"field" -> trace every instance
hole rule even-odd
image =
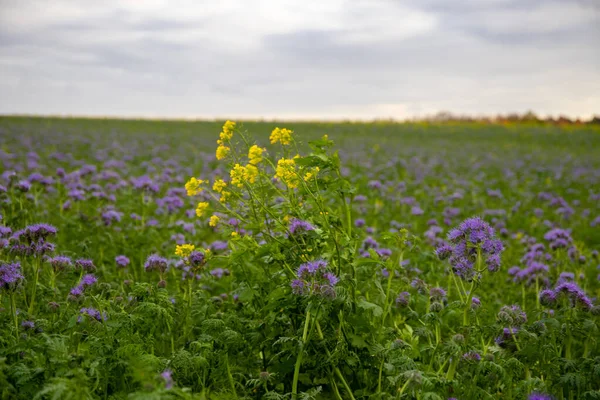
[[[312,123],[136,121],[0,117],[0,391],[3,399],[584,399],[600,399],[600,258],[600,128],[589,126],[555,126],[538,124]]]

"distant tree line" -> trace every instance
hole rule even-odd
[[[477,117],[454,114],[446,111],[442,111],[432,116],[418,119],[431,122],[463,122],[496,123],[513,123],[517,122],[528,123],[553,124],[560,125],[600,125],[600,115],[594,115],[590,120],[572,119],[563,115],[555,117],[551,116],[544,118],[537,115],[531,111],[522,114],[516,113],[511,113],[503,115]]]

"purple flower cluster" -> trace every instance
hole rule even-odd
[[[290,221],[289,230],[292,235],[294,235],[316,230],[315,229],[314,226],[308,222],[295,218],[294,218]]]
[[[0,289],[7,291],[13,291],[17,289],[22,282],[24,278],[21,272],[21,266],[19,262],[14,263],[0,264]]]
[[[90,308],[85,307],[80,309],[80,314],[89,316],[90,317],[95,320],[100,321],[106,321],[108,318],[106,312],[102,313],[99,311],[95,309],[90,307]],[[79,319],[79,322],[81,322],[81,319]]]
[[[56,256],[51,258],[47,258],[47,262],[49,262],[54,271],[58,273],[65,270],[73,265],[71,258],[67,256],[57,255],[59,256]]]
[[[544,235],[544,239],[550,243],[551,249],[556,249],[569,247],[573,240],[569,231],[558,228],[554,228],[548,232]]]
[[[21,230],[14,232],[9,240],[9,243],[4,243],[4,247],[10,247],[9,251],[15,255],[24,256],[43,256],[54,251],[54,244],[47,241],[48,237],[56,235],[57,229],[50,225],[43,223],[31,225]]]
[[[399,306],[405,307],[409,305],[410,301],[410,293],[405,291],[403,292],[401,292],[397,297],[395,301],[396,305]]]
[[[123,255],[118,255],[120,256],[116,256],[115,261],[117,266],[122,268],[126,268],[130,263],[130,262],[129,258]]]
[[[75,260],[75,265],[76,269],[81,270],[88,272],[92,272],[96,271],[96,267],[93,262],[92,260],[86,259],[79,259]]]
[[[308,296],[313,295],[332,298],[335,297],[335,286],[339,280],[333,273],[327,271],[327,262],[323,260],[316,260],[300,265],[297,271],[297,278],[290,283],[294,294]]]
[[[592,309],[593,305],[592,301],[576,283],[568,281],[561,282],[563,283],[558,283],[553,290],[546,289],[541,291],[539,295],[541,303],[546,306],[554,306],[561,295],[565,296],[570,302],[572,307],[579,306],[585,310],[589,310]]]
[[[153,254],[147,257],[144,267],[147,272],[155,271],[159,271],[160,273],[164,273],[167,269],[168,263],[166,259],[156,254]]]
[[[444,243],[437,248],[436,253],[440,259],[444,259],[448,258],[454,272],[463,279],[472,279],[476,272],[481,272],[475,270],[478,255],[482,257],[482,262],[486,265],[489,271],[494,272],[498,270],[500,266],[500,255],[503,250],[503,245],[501,241],[495,238],[494,230],[488,223],[477,217],[467,219],[456,228],[451,230],[448,235],[449,244]]]
[[[91,274],[85,274],[81,279],[78,285],[71,289],[69,294],[71,300],[76,300],[80,298],[84,295],[85,289],[91,286],[97,282],[97,278]]]

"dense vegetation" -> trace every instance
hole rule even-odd
[[[0,394],[7,399],[242,398],[389,399],[393,398],[442,399],[600,399],[600,345],[598,341],[600,278],[600,129],[592,126],[551,126],[532,124],[257,123],[129,121],[0,117]]]

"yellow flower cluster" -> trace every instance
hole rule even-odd
[[[214,181],[212,189],[217,193],[221,195],[220,200],[218,200],[222,203],[226,202],[227,199],[230,194],[230,193],[224,190],[227,186],[227,183],[223,180],[219,178]]]
[[[204,213],[205,213],[209,206],[209,203],[207,202],[199,202],[196,209],[196,214],[198,217],[202,217]]]
[[[229,154],[231,149],[229,147],[225,146],[221,140],[218,141],[219,145],[216,151],[216,156],[217,160],[223,160]]]
[[[231,184],[241,188],[245,182],[251,183],[255,183],[256,179],[258,175],[258,170],[255,166],[250,164],[243,166],[239,164],[236,164],[230,172]]]
[[[222,130],[220,134],[220,140],[225,141],[223,142],[228,141],[232,138],[234,129],[235,129],[236,125],[236,123],[228,120],[224,123]]]
[[[264,151],[264,149],[256,145],[253,145],[249,150],[248,155],[249,163],[253,165],[257,165],[258,164],[263,160],[262,155]]]
[[[299,183],[299,179],[296,171],[296,167],[294,159],[285,159],[283,158],[278,161],[275,177],[279,178],[290,188],[297,188]]]
[[[209,226],[214,227],[216,227],[220,219],[217,215],[213,215],[210,217]]]
[[[220,138],[217,141],[218,146],[216,152],[216,159],[220,160],[224,159],[231,151],[230,147],[226,146],[225,144],[230,141],[233,135],[234,130],[237,123],[227,120],[223,126],[222,131],[220,134]]]
[[[185,184],[185,188],[188,196],[193,196],[198,194],[202,192],[203,190],[204,189],[200,186],[206,181],[196,179],[195,177],[191,177],[187,183]]]
[[[315,178],[317,174],[320,170],[319,167],[315,167],[312,172],[307,172],[304,177],[304,181],[308,181],[312,179],[314,176]]]
[[[227,185],[227,183],[223,180],[219,178],[217,179],[215,179],[212,189],[219,194],[223,192],[223,191]]]
[[[196,247],[192,244],[184,244],[180,245],[177,245],[176,248],[175,253],[176,255],[184,258],[189,256],[195,248]]]
[[[271,144],[281,143],[283,145],[288,145],[291,143],[291,139],[293,131],[290,130],[285,128],[280,128],[276,127],[272,132],[270,136],[270,140]]]

